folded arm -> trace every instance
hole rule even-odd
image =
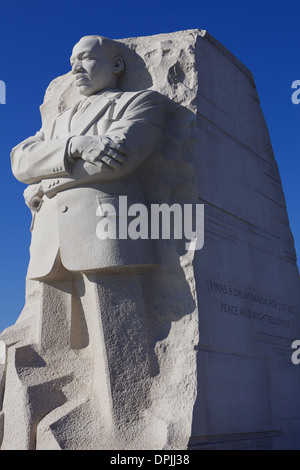
[[[117,116],[111,120],[108,130],[104,136],[75,136],[46,141],[41,131],[34,137],[26,140],[13,149],[11,156],[13,173],[20,181],[28,184],[41,183],[45,194],[51,197],[61,190],[91,182],[111,181],[118,179],[134,170],[154,151],[161,136],[165,118],[165,107],[162,96],[154,92],[145,92],[120,109]]]
[[[70,166],[68,169],[68,164],[66,158],[66,151],[68,140],[68,138],[64,138],[53,140],[45,140],[43,131],[41,130],[34,136],[27,139],[15,147],[11,153],[11,161],[12,171],[15,177],[20,181],[24,183],[29,184],[40,182],[45,178],[50,178],[54,176],[65,176],[70,174]]]
[[[46,194],[50,197],[59,191],[70,187],[93,182],[102,182],[118,180],[132,172],[142,164],[145,160],[156,148],[165,128],[166,110],[164,98],[156,92],[145,92],[132,101],[129,105],[125,105],[111,121],[105,136],[80,136],[72,138],[70,142],[71,152],[72,154],[72,142],[76,139],[85,139],[90,144],[82,145],[82,152],[79,151],[79,158],[74,158],[71,175],[52,182],[52,187],[48,181],[42,182]],[[101,145],[97,145],[97,139],[100,139]]]

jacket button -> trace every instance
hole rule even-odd
[[[66,205],[63,205],[61,210],[63,214],[64,213],[67,212],[68,208]]]

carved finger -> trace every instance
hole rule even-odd
[[[110,142],[108,146],[112,149],[125,155],[129,155],[129,151],[128,150],[123,144],[112,142]]]
[[[126,157],[121,153],[111,149],[105,154],[110,157],[111,157],[115,160],[121,164],[122,164],[126,161]]]
[[[102,159],[103,162],[107,164],[110,168],[114,169],[118,169],[122,168],[122,165],[117,161],[115,159],[108,156],[103,156]]]

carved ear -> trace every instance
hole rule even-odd
[[[115,56],[113,60],[113,72],[117,74],[118,73],[122,72],[124,69],[125,64],[124,63],[123,58],[119,56]]]

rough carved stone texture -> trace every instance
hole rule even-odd
[[[299,308],[300,303],[299,278],[294,247],[278,170],[251,72],[223,46],[205,31],[192,30],[167,34],[122,40],[126,70],[121,87],[125,90],[154,89],[168,98],[168,120],[164,142],[150,161],[146,161],[138,171],[149,203],[205,203],[205,241],[203,249],[195,252],[185,250],[184,240],[161,240],[157,245],[161,263],[155,271],[122,273],[115,277],[112,291],[110,273],[104,273],[101,283],[84,281],[85,289],[96,289],[100,293],[99,318],[87,318],[83,312],[96,310],[86,303],[82,280],[75,276],[72,283],[64,279],[41,289],[36,281],[27,280],[26,304],[16,324],[4,331],[0,337],[0,381],[2,449],[153,449],[220,448],[298,448],[300,426],[298,385],[300,372],[291,362],[291,341],[300,337]],[[41,113],[45,121],[79,100],[70,73],[54,80],[47,90]],[[40,304],[52,304],[54,308],[40,316]],[[103,353],[94,358],[93,347],[100,344]],[[73,292],[73,297],[60,296],[60,292]]]

